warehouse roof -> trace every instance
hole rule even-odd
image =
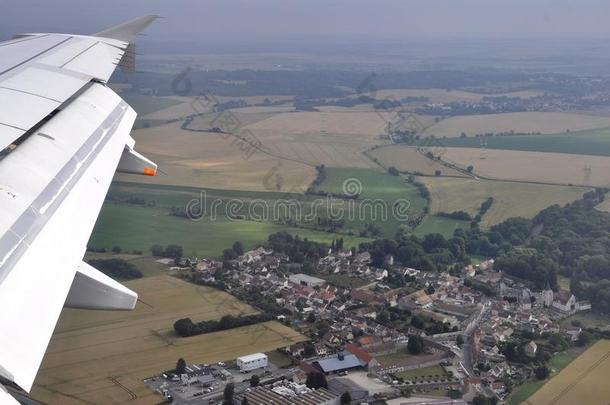
[[[319,360],[316,362],[320,368],[324,373],[329,373],[338,371],[351,369],[357,367],[362,367],[365,365],[353,354],[345,354],[342,360],[337,356]]]

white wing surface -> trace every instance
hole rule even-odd
[[[82,262],[87,243],[116,169],[154,176],[157,166],[133,150],[134,142],[129,134],[137,114],[106,85],[113,71],[127,56],[136,34],[154,20],[154,16],[143,17],[92,36],[57,34],[26,34],[0,45],[0,224],[0,377],[19,386],[26,391],[30,390],[63,306],[99,309],[133,309],[137,299],[136,294]],[[0,385],[0,401],[6,395]]]

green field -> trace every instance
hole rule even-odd
[[[416,236],[421,237],[431,233],[438,233],[448,238],[452,237],[455,230],[459,228],[466,229],[470,228],[470,223],[467,221],[458,220],[431,215],[427,215],[419,226],[413,232]]]
[[[109,249],[118,244],[124,251],[139,250],[147,252],[153,244],[177,244],[183,246],[185,255],[196,255],[206,257],[219,257],[224,249],[231,246],[237,239],[247,248],[252,248],[265,241],[270,233],[284,231],[317,241],[329,243],[340,236],[335,234],[269,223],[243,220],[230,220],[223,217],[215,220],[205,219],[198,221],[189,220],[170,216],[165,209],[139,206],[117,203],[106,203],[101,212],[89,242],[90,246]],[[344,237],[346,246],[353,246],[366,241],[368,239],[340,235]]]
[[[456,138],[441,139],[442,144],[447,147],[456,147],[479,148],[483,139],[486,141],[486,149],[492,149],[549,152],[575,154],[606,156],[610,156],[610,128],[579,131],[567,133],[532,135],[498,136],[488,137],[482,138],[478,137]]]
[[[404,371],[395,374],[399,377],[405,380],[418,381],[424,381],[444,379],[448,378],[449,376],[445,370],[440,365],[434,366]]]
[[[381,227],[384,236],[393,236],[399,229],[401,225],[409,225],[409,219],[421,215],[427,203],[421,196],[416,187],[406,182],[404,178],[399,176],[392,176],[384,172],[370,169],[346,168],[326,168],[327,176],[320,186],[315,187],[314,192],[321,192],[328,193],[338,196],[350,195],[350,193],[357,194],[355,213],[355,219],[348,224],[355,230],[362,229],[364,223],[370,222]],[[383,201],[387,215],[386,220],[374,219],[369,211],[363,208],[365,204],[374,201]],[[409,206],[406,212],[407,219],[393,215],[392,209],[396,202],[403,202]],[[365,215],[360,215],[361,211]]]

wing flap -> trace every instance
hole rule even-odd
[[[0,123],[14,128],[26,131],[36,124],[43,118],[59,107],[60,103],[57,101],[18,91],[4,88],[0,88],[0,118]]]
[[[81,262],[79,266],[66,301],[65,306],[72,308],[103,310],[130,310],[134,309],[137,301],[138,295],[134,292],[101,272],[85,262]]]

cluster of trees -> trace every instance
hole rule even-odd
[[[153,245],[150,249],[153,256],[160,257],[164,257],[178,259],[183,256],[183,249],[180,245],[170,244],[165,247],[158,245]]]
[[[307,387],[311,389],[328,388],[328,384],[326,378],[324,374],[319,372],[308,372],[305,383]]]
[[[315,266],[320,258],[326,256],[328,252],[329,246],[325,244],[311,241],[306,238],[302,239],[297,235],[293,236],[292,234],[285,232],[277,232],[269,236],[265,246],[272,249],[276,252],[284,253],[289,256],[292,262],[299,263],[309,262]]]
[[[193,336],[208,333],[230,329],[238,327],[250,325],[271,320],[273,317],[268,314],[254,314],[256,315],[251,315],[236,317],[237,316],[227,315],[223,316],[220,320],[212,320],[195,323],[189,318],[183,318],[176,321],[173,326],[176,333],[183,337]]]
[[[425,348],[425,343],[422,337],[418,335],[409,335],[407,346],[407,348],[408,352],[414,355],[418,355],[423,353]]]
[[[390,166],[387,170],[389,175],[395,176],[399,176],[400,174],[399,170],[395,167],[394,166]]]
[[[142,274],[135,265],[122,259],[114,258],[109,259],[101,259],[89,260],[88,263],[105,274],[113,278],[118,279],[127,280],[141,278]]]
[[[223,259],[226,260],[233,260],[240,256],[244,254],[244,248],[243,244],[239,241],[235,241],[231,248],[226,248],[228,249],[223,250]]]
[[[470,214],[464,211],[454,211],[450,213],[441,212],[437,213],[438,216],[452,219],[469,221],[473,220]]]
[[[311,192],[314,187],[319,186],[326,180],[327,176],[327,172],[326,168],[324,164],[320,164],[322,165],[316,166],[317,175],[313,182],[312,183],[309,191]]]

